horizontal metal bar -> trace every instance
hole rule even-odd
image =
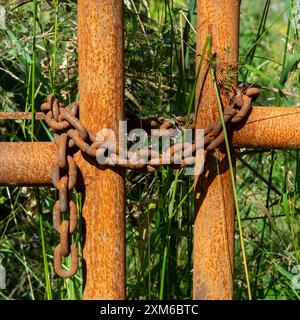
[[[233,145],[237,147],[259,148],[294,149],[300,149],[300,108],[286,107],[281,108],[273,107],[254,107],[252,112],[244,126],[233,133]],[[51,168],[56,152],[56,144],[49,142],[2,142],[0,145],[0,185],[16,184],[21,185],[47,185],[51,184]]]
[[[52,181],[51,178],[51,173],[52,163],[55,157],[57,148],[55,143],[47,142],[0,142],[0,184],[3,185],[12,185],[10,184],[29,186],[50,185]]]
[[[246,124],[241,124],[240,130],[235,130],[233,139],[234,146],[254,148],[259,147],[285,149],[300,148],[299,141],[299,135],[300,129],[299,125],[300,119],[300,108],[294,107],[284,107],[260,106],[255,108],[254,106],[251,114],[248,119]],[[32,114],[29,112],[0,112],[0,120],[31,120]],[[44,120],[46,115],[40,111],[35,114],[35,120]]]
[[[0,120],[31,120],[32,118],[32,113],[28,112],[0,112]],[[44,120],[45,118],[45,114],[41,112],[37,112],[34,116],[35,120]]]
[[[261,106],[259,107],[254,107],[246,123],[240,130],[235,130],[233,137],[233,143],[235,147],[255,148],[292,149],[300,149],[300,108],[292,107],[265,107]]]

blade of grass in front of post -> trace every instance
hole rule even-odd
[[[31,124],[31,141],[34,141],[34,137],[35,109],[35,99],[36,97],[35,92],[36,70],[36,51],[37,19],[37,1],[33,0],[33,28],[32,43],[31,80],[31,111],[32,115]],[[43,261],[45,278],[46,286],[46,295],[48,300],[52,300],[52,295],[50,279],[46,251],[44,232],[44,227],[43,218],[41,210],[40,199],[39,188],[35,188],[35,197],[36,197],[39,216],[39,221],[40,233],[42,249]]]
[[[241,218],[238,201],[237,193],[233,168],[230,147],[227,132],[226,126],[223,115],[222,105],[219,93],[215,75],[213,70],[211,70],[211,74],[214,88],[217,100],[218,107],[223,130],[224,134],[226,150],[228,161],[229,167],[232,186],[234,199],[235,204],[239,230],[240,240],[242,252],[244,266],[247,285],[248,295],[249,300],[252,300],[252,297],[250,285],[248,269],[244,242]]]
[[[211,38],[209,35],[206,39],[202,53],[197,70],[196,76],[191,93],[189,103],[187,115],[187,118],[185,126],[189,125],[188,124],[190,114],[193,106],[195,102],[195,97],[197,85],[202,67],[205,55],[208,49],[211,48]]]

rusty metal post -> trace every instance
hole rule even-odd
[[[219,149],[207,155],[204,172],[200,177],[195,177],[196,189],[196,200],[194,232],[194,266],[193,299],[232,299],[233,291],[233,268],[234,246],[234,204],[226,154],[224,150]],[[238,58],[239,12],[240,0],[198,0],[197,53],[198,57],[202,54],[204,43],[209,35],[212,40],[212,51],[216,56],[217,63],[223,71],[235,66]],[[197,105],[201,94],[200,103],[198,107],[199,113],[197,120],[197,128],[203,128],[209,123],[218,118],[219,114],[211,77],[206,74],[208,63],[206,61],[199,79],[196,101]],[[221,93],[221,98],[224,105],[228,102],[228,97]],[[237,79],[232,79],[235,86]],[[200,89],[204,82],[203,90]]]
[[[123,12],[123,0],[78,0],[78,28],[80,119],[87,129],[96,133],[102,128],[111,129],[118,133],[119,120],[124,119],[124,35]],[[108,299],[117,300],[125,298],[125,193],[124,172],[115,172],[109,169],[103,170],[98,169],[82,157],[79,161],[79,167],[83,175],[85,187],[85,196],[83,210],[83,215],[85,227],[85,238],[83,251],[85,279],[83,299]]]

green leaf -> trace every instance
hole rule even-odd
[[[293,281],[292,280],[295,275],[289,272],[284,268],[277,264],[275,264],[275,267],[280,274],[289,281]]]
[[[280,86],[281,85],[284,85],[288,79],[290,73],[297,69],[298,63],[299,65],[300,58],[300,54],[298,54],[296,55],[291,57],[287,62],[285,67],[282,72],[281,77],[279,81]]]
[[[16,58],[19,62],[19,63],[24,64],[24,63],[31,64],[31,58],[29,54],[25,51],[22,45],[12,31],[8,29],[6,29],[6,32],[10,40],[15,47],[17,51]]]
[[[288,223],[290,224],[290,210],[289,206],[287,193],[284,193],[282,198],[282,202],[284,210],[284,213],[287,218]]]
[[[278,91],[281,97],[286,97],[282,90],[280,85],[273,79],[267,76],[266,73],[265,73],[258,69],[250,65],[246,64],[244,64],[243,67],[244,67],[251,72],[255,74],[266,81],[270,84],[272,84]]]

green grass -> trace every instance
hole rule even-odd
[[[238,223],[238,228],[240,240],[241,249],[242,253],[244,267],[247,286],[248,296],[249,300],[252,300],[252,296],[249,279],[249,275],[246,256],[245,251],[244,239],[243,234],[242,225],[237,193],[235,180],[233,163],[232,159],[230,143],[228,137],[226,126],[223,114],[222,104],[217,83],[215,72],[211,69],[211,78],[212,76],[214,90],[217,98],[217,103],[219,111],[220,118],[224,134],[225,145],[226,147],[226,152],[228,159],[229,168],[232,187],[235,206],[236,215]],[[212,55],[210,58],[212,59]]]
[[[237,162],[236,176],[230,175],[236,182],[235,199],[237,208],[235,258],[235,299],[299,299],[300,291],[292,286],[296,266],[300,264],[299,240],[300,154],[295,150],[256,152],[247,152],[242,149]],[[132,299],[185,299],[192,297],[192,262],[194,210],[193,179],[182,172],[163,168],[153,174],[127,173],[126,227],[127,255],[127,298]],[[196,0],[143,0],[125,0],[126,52],[126,109],[142,116],[168,116],[189,114],[194,108],[195,87],[201,67],[196,71]],[[0,29],[0,110],[39,112],[39,106],[49,92],[61,95],[66,103],[76,100],[78,95],[76,1],[68,0],[34,1],[18,6],[22,1],[0,1],[7,9],[6,29]],[[7,271],[7,290],[0,290],[0,299],[82,299],[82,283],[81,268],[75,278],[67,281],[58,278],[53,271],[53,251],[60,238],[53,229],[51,212],[56,196],[55,188],[4,187],[0,188],[0,252],[3,256],[2,263]],[[296,0],[256,0],[258,5],[242,0],[241,16],[239,81],[253,83],[261,88],[260,105],[299,106],[299,64],[300,56],[298,26],[300,3]],[[26,121],[0,121],[0,141],[53,141],[53,134],[42,122]],[[81,196],[74,194],[77,204],[81,209]],[[80,244],[81,230],[74,239]]]

